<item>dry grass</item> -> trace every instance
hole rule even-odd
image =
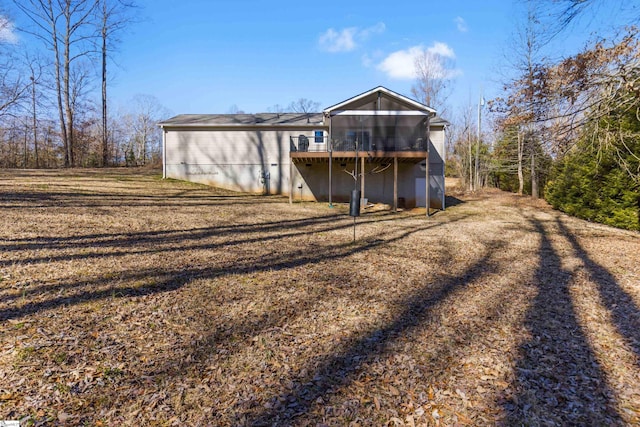
[[[627,425],[640,424],[640,235],[572,219],[550,209],[543,203],[497,192],[462,198],[459,204],[426,220],[424,212],[373,212],[360,217],[355,244],[346,207],[309,203],[289,205],[284,198],[242,195],[126,171],[0,172],[0,419],[23,419],[25,425]]]

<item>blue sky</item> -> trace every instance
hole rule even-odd
[[[301,97],[320,102],[323,108],[379,85],[408,95],[413,81],[409,59],[412,48],[446,48],[455,58],[456,79],[451,104],[465,104],[470,97],[476,99],[482,86],[489,92],[496,85],[491,80],[502,60],[503,49],[513,25],[512,19],[514,8],[510,1],[462,1],[444,2],[408,1],[386,2],[356,1],[323,3],[313,2],[225,0],[183,2],[150,0],[138,2],[143,6],[140,14],[145,19],[123,37],[112,93],[116,99],[124,101],[133,93],[151,93],[175,113],[225,113],[234,105],[247,112],[262,112],[276,104],[284,106]]]
[[[502,81],[509,73],[509,51],[518,21],[522,21],[522,2],[505,0],[407,1],[364,1],[326,2],[235,0],[192,0],[180,2],[165,0],[138,0],[140,22],[132,25],[121,37],[122,41],[115,56],[117,66],[112,66],[111,100],[112,108],[124,107],[137,94],[151,94],[173,113],[226,113],[234,106],[246,112],[265,112],[277,104],[284,107],[300,97],[318,101],[323,108],[380,85],[408,96],[413,82],[413,55],[425,49],[445,55],[454,62],[450,113],[455,114],[467,105],[477,103],[481,90],[487,99],[498,96]],[[583,45],[587,37],[576,31],[556,42],[551,51],[560,55],[573,52]]]

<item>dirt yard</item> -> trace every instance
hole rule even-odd
[[[355,244],[346,206],[288,202],[286,198],[244,195],[181,182],[165,181],[145,171],[64,171],[0,171],[0,420],[23,420],[22,425],[305,426],[640,425],[640,235],[567,217],[538,202],[499,192],[459,197],[455,205],[426,219],[423,210],[395,214],[380,210],[359,217]]]

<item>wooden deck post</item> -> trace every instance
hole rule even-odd
[[[397,156],[394,156],[394,164],[393,185],[393,212],[397,214],[398,204],[398,160]]]
[[[427,151],[426,161],[425,174],[426,178],[425,197],[426,216],[429,217],[430,215],[430,193],[429,172],[429,156]]]
[[[361,204],[363,203],[362,202],[365,197],[365,156],[363,155],[361,159]],[[363,210],[365,206],[362,206]]]
[[[329,183],[328,181],[329,199],[329,207],[333,207],[332,202],[332,153],[330,150],[329,152],[328,174]]]
[[[426,169],[425,167],[426,173],[426,185],[425,194],[426,216],[429,217],[430,215],[430,184],[429,180],[430,172],[429,164],[430,142],[430,117],[428,114],[426,121]]]

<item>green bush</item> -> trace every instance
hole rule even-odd
[[[640,190],[631,173],[620,166],[622,161],[632,165],[635,158],[633,153],[639,153],[640,145],[637,140],[627,143],[631,153],[618,150],[612,145],[595,143],[586,139],[578,142],[572,151],[555,163],[545,189],[545,198],[555,208],[577,217],[629,230],[640,230]]]

